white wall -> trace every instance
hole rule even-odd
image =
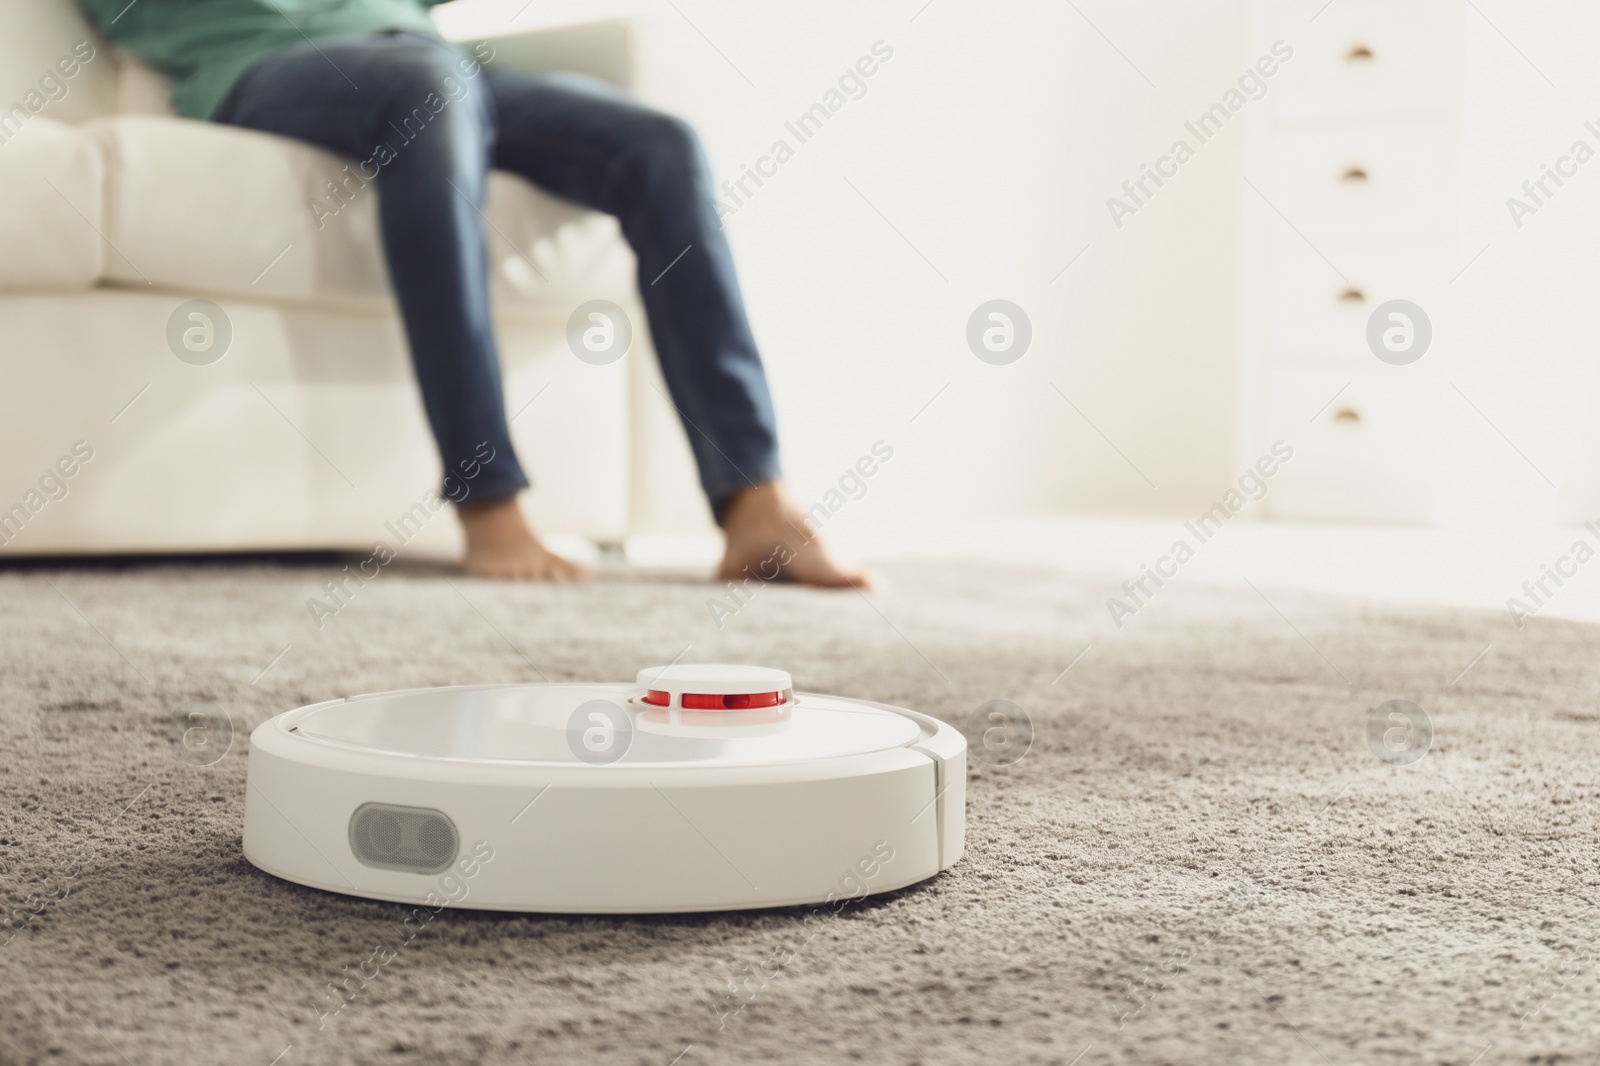
[[[1505,203],[1547,164],[1553,165],[1579,137],[1600,151],[1600,137],[1584,129],[1584,121],[1600,121],[1600,76],[1591,59],[1600,36],[1600,9],[1571,0],[1527,5],[1494,0],[1467,14],[1460,262],[1488,248],[1457,283],[1459,349],[1449,354],[1464,389],[1470,388],[1501,433],[1563,491],[1560,510],[1554,509],[1555,491],[1482,420],[1462,435],[1462,447],[1482,456],[1474,482],[1483,518],[1511,522],[1555,513],[1566,520],[1600,518],[1600,450],[1590,438],[1600,414],[1595,308],[1600,288],[1600,260],[1594,245],[1600,230],[1600,158],[1590,162],[1518,229]]]
[[[880,39],[895,52],[854,99],[726,221],[777,396],[789,474],[803,499],[815,499],[879,438],[896,449],[864,500],[840,514],[839,525],[909,521],[932,511],[964,515],[1036,515],[1071,510],[1173,511],[1197,505],[1227,478],[1232,455],[1232,377],[1239,152],[1236,140],[1220,138],[1147,208],[1117,230],[1104,204],[1107,197],[1170,144],[1188,113],[1213,101],[1244,65],[1235,5],[1149,4],[1133,12],[1105,2],[1066,7],[1027,3],[966,5],[937,0],[929,6],[824,4],[804,10],[709,3],[678,5],[726,58],[674,13],[645,38],[643,92],[696,120],[720,175],[736,175],[787,134],[783,123],[804,111]],[[966,321],[977,304],[996,297],[1018,303],[1032,319],[1034,342],[1022,361],[999,368],[978,361],[965,344]]]

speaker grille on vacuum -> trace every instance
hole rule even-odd
[[[363,865],[375,868],[427,874],[442,872],[450,867],[458,854],[459,836],[451,819],[442,812],[432,809],[367,802],[356,809],[349,823],[349,841],[352,852]]]

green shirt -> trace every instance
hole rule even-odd
[[[171,81],[173,108],[190,118],[209,119],[247,68],[262,57],[309,40],[398,29],[437,35],[426,9],[446,0],[131,0],[80,0],[107,38],[161,70]]]

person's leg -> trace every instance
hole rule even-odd
[[[820,584],[866,584],[864,577],[834,564],[782,486],[773,408],[763,367],[748,323],[729,247],[715,211],[713,181],[696,135],[684,122],[641,106],[611,87],[579,76],[487,70],[499,130],[493,164],[519,174],[557,195],[616,216],[638,260],[638,283],[664,378],[696,458],[702,485],[729,543],[720,576],[732,579],[778,569],[799,580]]]
[[[405,326],[423,401],[446,470],[445,494],[456,501],[468,538],[467,569],[495,577],[567,577],[581,570],[545,551],[520,517],[514,496],[528,484],[512,448],[489,309],[487,267],[481,210],[495,134],[494,110],[481,69],[449,46],[416,35],[387,33],[309,43],[263,59],[248,71],[215,117],[216,121],[300,139],[355,158],[357,179],[346,186],[345,195],[363,195],[362,179],[375,186],[386,262]],[[323,225],[339,225],[336,214]]]
[[[577,76],[488,70],[484,72],[492,88],[500,134],[493,162],[563,197],[616,216],[637,257],[639,286],[663,375],[694,452],[705,491],[719,520],[726,502],[739,490],[775,478],[780,473],[774,413],[759,355],[746,318],[731,255],[713,208],[709,173],[693,132],[682,122],[640,106],[607,85]]]

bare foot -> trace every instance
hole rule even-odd
[[[539,540],[527,523],[519,509],[515,497],[502,500],[469,504],[456,508],[468,543],[461,566],[464,571],[477,576],[513,580],[580,580],[589,577],[587,569],[549,551]]]
[[[803,513],[779,481],[769,481],[741,491],[730,500],[723,519],[728,546],[717,572],[718,580],[731,581],[752,577],[769,581],[781,575],[798,583],[822,587],[871,589],[875,583],[866,572],[846,568],[836,561],[817,533],[810,529]]]

